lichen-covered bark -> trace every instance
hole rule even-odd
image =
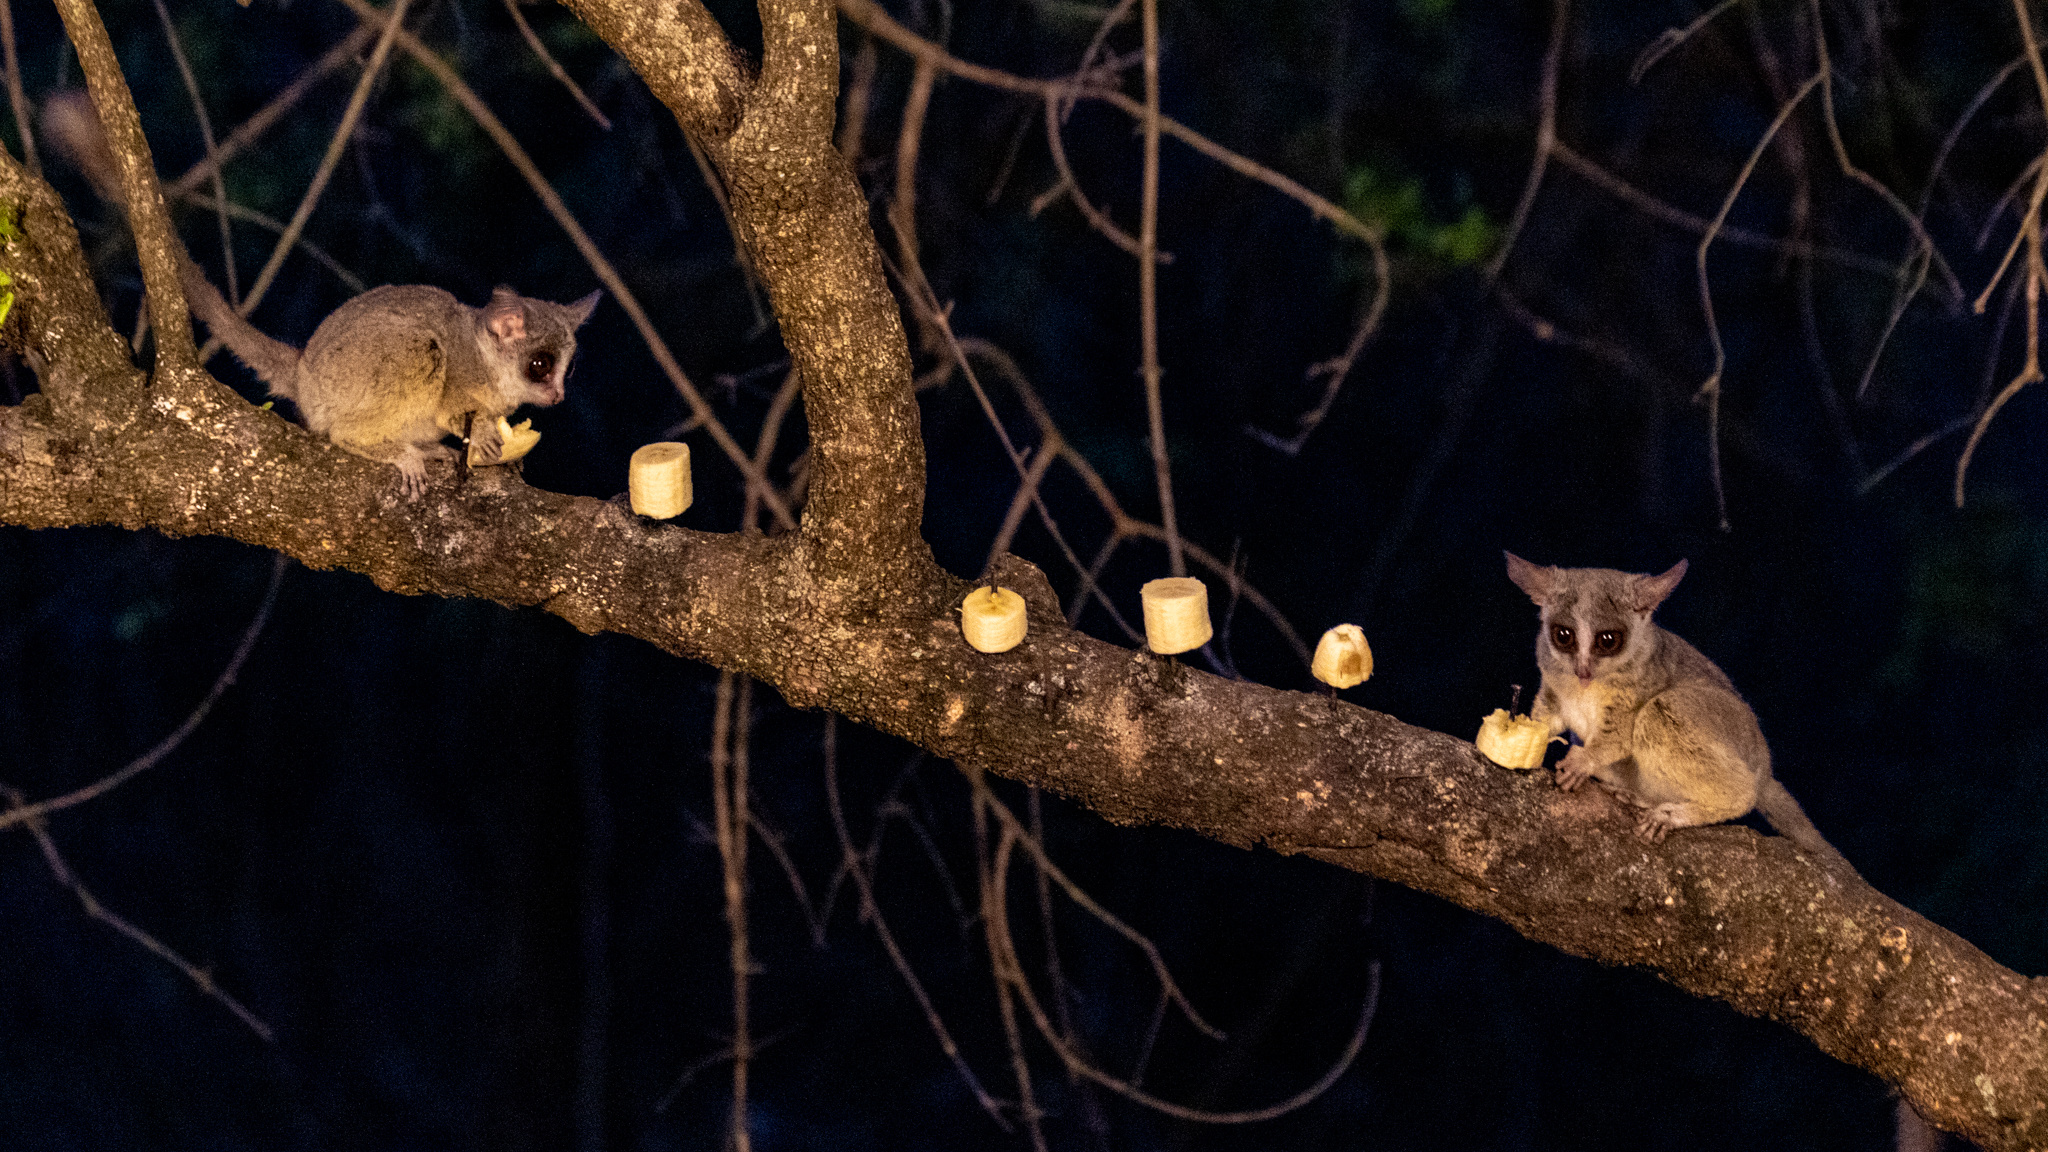
[[[422,501],[401,500],[389,468],[350,456],[205,380],[145,392],[92,292],[72,229],[46,186],[0,159],[0,202],[19,213],[0,258],[21,296],[2,336],[43,364],[47,391],[0,413],[0,522],[39,527],[100,523],[230,537],[282,551],[313,567],[359,570],[393,591],[473,596],[547,609],[586,631],[613,630],[771,683],[797,706],[833,709],[967,764],[1064,793],[1117,822],[1177,824],[1233,844],[1305,854],[1437,894],[1576,955],[1647,968],[1679,987],[1788,1024],[1836,1056],[1895,1082],[1928,1118],[1994,1149],[2048,1148],[2048,982],[2020,977],[1850,876],[1742,827],[1691,828],[1654,847],[1631,836],[1632,816],[1604,793],[1559,793],[1543,774],[1497,769],[1465,742],[1322,697],[1218,679],[1069,631],[1042,574],[1007,558],[995,578],[1026,595],[1033,622],[1025,644],[1000,656],[976,653],[961,640],[952,611],[969,586],[933,567],[917,533],[923,471],[906,347],[856,188],[829,148],[833,32],[817,0],[764,3],[769,50],[762,78],[750,81],[695,0],[659,7],[623,0],[573,0],[578,11],[619,48],[715,157],[732,188],[739,229],[769,283],[791,352],[804,374],[820,480],[800,533],[779,539],[706,533],[642,520],[616,504],[534,491],[505,470],[483,470],[459,485],[444,472]]]

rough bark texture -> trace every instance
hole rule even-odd
[[[1118,822],[1176,824],[1233,844],[1305,854],[1437,894],[1578,956],[1647,968],[1679,987],[1788,1024],[1834,1055],[1896,1083],[1926,1117],[1994,1149],[2048,1148],[2048,981],[2023,978],[1859,881],[1741,826],[1686,830],[1653,847],[1630,836],[1632,815],[1602,793],[1561,794],[1543,774],[1495,768],[1465,742],[1318,696],[1223,680],[1069,631],[1042,574],[1007,558],[997,578],[1027,595],[1033,623],[1024,645],[994,657],[967,648],[952,613],[969,586],[935,568],[918,534],[924,465],[903,333],[866,223],[866,204],[828,142],[837,62],[829,7],[820,0],[763,3],[768,50],[761,77],[751,79],[695,0],[658,8],[629,0],[574,0],[572,6],[620,50],[716,159],[806,385],[818,481],[800,533],[780,538],[711,534],[642,520],[615,504],[534,491],[502,468],[457,483],[444,468],[421,501],[400,499],[389,467],[353,457],[209,382],[146,391],[97,303],[72,229],[53,193],[13,161],[0,159],[0,200],[18,222],[0,257],[21,296],[2,336],[41,366],[46,391],[0,413],[0,522],[37,527],[107,523],[174,534],[220,534],[285,552],[312,567],[358,570],[392,591],[472,596],[547,609],[586,631],[614,630],[773,684],[796,706],[829,708],[981,769],[1055,790]]]

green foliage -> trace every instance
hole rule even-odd
[[[1478,203],[1468,203],[1457,220],[1446,223],[1433,219],[1422,180],[1418,177],[1392,178],[1363,163],[1353,166],[1345,183],[1344,204],[1353,214],[1382,228],[1392,245],[1406,254],[1422,256],[1431,262],[1456,268],[1477,264],[1490,256],[1498,244],[1500,228]]]
[[[1455,6],[1455,0],[1401,0],[1400,7],[1403,14],[1412,24],[1425,29],[1436,29],[1448,24]]]
[[[2048,527],[2013,501],[1995,496],[1977,497],[1961,513],[1932,522],[1920,536],[1912,561],[1899,644],[1884,666],[1883,679],[1897,686],[1919,683],[1929,662],[1944,654],[1983,662],[2026,647],[2048,627]]]

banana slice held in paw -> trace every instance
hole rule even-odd
[[[514,425],[501,416],[497,420],[499,441],[502,445],[498,460],[488,461],[478,458],[478,439],[471,439],[468,450],[468,464],[473,467],[510,463],[522,458],[531,451],[541,437],[541,433],[531,430],[531,418]]]

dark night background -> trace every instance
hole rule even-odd
[[[1165,111],[1388,227],[1397,280],[1388,317],[1320,429],[1291,457],[1245,431],[1287,432],[1320,393],[1304,372],[1343,349],[1371,282],[1365,254],[1283,196],[1164,143],[1161,310],[1169,434],[1185,534],[1244,569],[1307,638],[1348,619],[1371,637],[1379,672],[1349,700],[1464,737],[1532,670],[1533,609],[1502,573],[1503,546],[1541,562],[1651,570],[1693,562],[1660,619],[1721,663],[1757,708],[1783,780],[1871,882],[2025,974],[2046,973],[2048,536],[2039,388],[2010,403],[1979,448],[1962,511],[1949,498],[1965,427],[1860,490],[1913,441],[1974,413],[2018,369],[2020,320],[1953,310],[1933,279],[1856,395],[1896,291],[1892,273],[1718,243],[1709,261],[1728,357],[1721,425],[1730,531],[1719,531],[1698,388],[1711,366],[1687,232],[1631,208],[1556,163],[1496,290],[1482,272],[1528,174],[1550,5],[1459,0],[1173,0],[1163,5]],[[532,611],[382,593],[360,576],[290,567],[249,662],[206,722],[150,774],[50,822],[57,844],[96,897],[210,973],[278,1033],[268,1046],[170,966],[86,916],[21,829],[0,833],[0,1146],[9,1149],[702,1149],[725,1139],[729,979],[707,768],[714,671]],[[1318,864],[1105,821],[1046,797],[1049,847],[1097,899],[1155,940],[1221,1044],[1168,1015],[1143,1081],[1164,1098],[1216,1109],[1263,1107],[1311,1083],[1343,1047],[1376,962],[1379,1008],[1357,1065],[1313,1105],[1265,1125],[1191,1126],[1070,1084],[1043,1046],[1029,1049],[1056,1148],[1889,1148],[1887,1090],[1784,1028],[1525,941],[1500,924]],[[826,719],[754,692],[755,802],[828,918],[820,947],[783,871],[757,842],[752,859],[757,1148],[1028,1147],[976,1108],[843,885],[821,776]],[[116,530],[0,531],[0,782],[43,798],[115,770],[178,726],[223,669],[270,584],[272,556],[238,543]],[[1137,366],[1136,269],[1063,203],[1029,214],[1053,175],[1039,105],[951,79],[935,96],[918,184],[922,261],[957,330],[1004,346],[1133,514],[1155,516]],[[606,48],[558,7],[525,12],[617,126],[598,131],[526,50],[497,2],[433,0],[409,23],[462,69],[547,172],[746,444],[779,380],[777,337],[759,330],[721,218],[671,119]],[[1740,4],[1631,85],[1637,54],[1701,7],[1606,1],[1573,10],[1562,70],[1558,134],[1578,152],[1686,212],[1710,218],[1788,89],[1813,72],[1808,5]],[[524,185],[424,71],[397,59],[308,234],[368,282],[436,282],[475,302],[496,282],[567,301],[596,283]],[[857,841],[886,819],[876,870],[883,910],[978,1074],[997,1096],[1014,1093],[978,925],[966,787],[951,765],[841,723],[839,774]],[[2021,47],[2006,4],[1822,3],[1850,154],[1913,206],[1956,116]],[[568,404],[539,415],[530,484],[603,498],[623,489],[625,457],[687,414],[611,301],[586,329]],[[354,26],[326,0],[175,2],[172,16],[224,134]],[[2023,70],[1987,100],[1934,182],[1927,224],[1973,297],[2014,232],[2010,209],[1977,241],[2000,195],[2044,142],[2040,102]],[[958,380],[922,395],[931,469],[925,535],[952,571],[977,572],[1016,483],[972,393]],[[890,10],[966,58],[1041,77],[1072,70],[1105,9],[1063,0],[899,0]],[[1106,1068],[1132,1070],[1158,993],[1138,952],[1062,903],[1056,923],[1077,1026]],[[1896,263],[1909,234],[1872,194],[1841,175],[1811,106],[1785,129],[1804,156],[1811,242]],[[190,106],[149,3],[103,5],[164,173],[203,155]],[[236,201],[287,218],[359,72],[345,68],[227,174]],[[1087,195],[1135,228],[1139,145],[1123,113],[1083,104],[1064,138]],[[123,227],[49,152],[118,328],[132,326],[140,285]],[[859,174],[878,203],[888,197],[906,64],[884,45]],[[348,290],[298,257],[255,320],[298,342]],[[30,98],[81,83],[51,12],[34,2],[15,11]],[[1728,222],[1782,237],[1802,187],[1773,148]],[[1228,651],[1245,677],[1306,688],[1305,672],[1255,612],[1238,611]],[[736,476],[698,432],[696,527],[738,527]],[[1109,521],[1058,466],[1046,494],[1084,558]],[[1128,614],[1165,553],[1139,540],[1109,566],[1106,584]],[[1027,524],[1013,549],[1076,587],[1044,529]],[[183,208],[186,241],[220,279],[212,214]],[[1013,436],[1036,442],[1020,404],[988,375]],[[1011,904],[1034,956],[1038,913],[1021,878]],[[237,225],[245,285],[271,237]],[[224,356],[213,369],[254,397],[255,382]],[[712,5],[744,39],[742,5]],[[1531,313],[1569,337],[1538,340]]]

